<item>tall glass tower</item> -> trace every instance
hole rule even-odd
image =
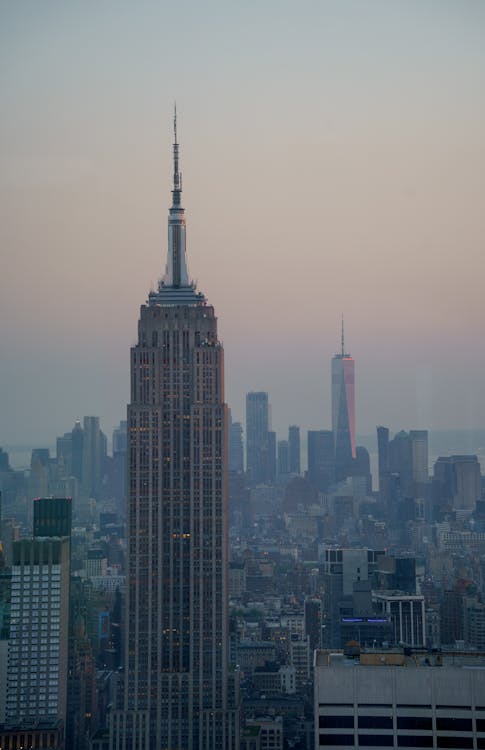
[[[341,342],[341,351],[332,358],[332,430],[334,435],[335,453],[335,471],[337,481],[343,479],[351,473],[352,462],[356,457],[355,410],[355,388],[354,359],[345,350],[343,321],[342,319]]]
[[[227,450],[227,407],[224,402],[223,348],[217,337],[217,320],[212,306],[189,280],[185,246],[185,217],[181,202],[182,187],[175,117],[173,154],[174,166],[172,205],[169,212],[167,265],[157,291],[150,293],[147,303],[141,307],[137,342],[131,351],[131,401],[128,407],[128,575],[124,693],[121,707],[111,715],[110,750],[221,750],[238,747],[235,673],[228,670],[228,617]]]

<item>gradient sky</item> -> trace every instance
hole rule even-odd
[[[484,271],[485,203],[485,3],[480,0],[352,0],[206,2],[1,0],[0,11],[0,443],[50,443],[84,414],[98,414],[107,433],[124,416],[129,394],[129,348],[135,341],[138,311],[165,265],[167,211],[170,200],[172,107],[177,99],[190,272],[216,309],[226,354],[226,396],[235,418],[243,418],[246,390],[269,390],[275,428],[282,438],[290,422],[300,424],[303,430],[330,427],[330,359],[338,347],[341,312],[345,315],[348,348],[356,360],[357,432],[365,435],[383,423],[395,428],[485,427]]]

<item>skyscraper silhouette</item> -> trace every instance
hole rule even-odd
[[[274,482],[276,471],[276,436],[270,429],[270,406],[267,392],[249,392],[246,396],[246,447],[247,457],[246,468],[249,481],[254,484],[269,482]]]
[[[299,474],[301,473],[301,464],[300,457],[301,453],[300,446],[300,427],[295,425],[290,425],[288,432],[289,456],[289,469],[290,473]]]
[[[173,199],[169,214],[167,265],[157,291],[151,292],[147,303],[141,307],[137,344],[131,349],[131,402],[128,408],[128,581],[126,619],[125,676],[123,706],[111,716],[111,750],[213,750],[237,746],[237,717],[230,704],[234,705],[234,673],[228,674],[227,507],[227,408],[224,402],[223,350],[217,336],[217,321],[213,308],[189,280],[185,248],[185,217],[181,202],[181,179],[175,117],[173,156],[174,160]]]
[[[352,462],[356,457],[355,410],[354,367],[354,361],[350,354],[345,353],[344,332],[343,319],[342,319],[341,342],[341,351],[332,358],[332,430],[334,435],[335,451],[335,461],[336,479],[341,480],[352,473]]]

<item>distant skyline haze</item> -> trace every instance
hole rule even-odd
[[[484,317],[485,91],[485,4],[465,0],[326,2],[240,4],[182,2],[176,5],[148,2],[61,3],[6,0],[0,7],[0,255],[0,444],[50,444],[84,415],[98,414],[106,434],[125,416],[129,395],[129,348],[134,342],[139,308],[164,272],[171,168],[172,108],[177,100],[190,274],[217,310],[225,352],[226,398],[235,420],[244,421],[245,392],[268,390],[274,430],[284,438],[291,423],[306,429],[331,429],[330,361],[339,348],[340,316],[345,315],[346,347],[355,360],[356,434],[372,434],[379,423],[396,429],[480,428],[485,424],[483,321]]]

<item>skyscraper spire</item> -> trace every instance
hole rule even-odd
[[[341,355],[343,358],[345,353],[344,340],[344,317],[342,312],[341,325]]]
[[[177,139],[177,117],[176,102],[174,108],[174,132],[173,155],[173,191],[172,189],[173,200],[172,207],[181,206],[182,176],[179,170],[179,145]]]
[[[159,283],[158,291],[149,293],[149,305],[168,304],[176,305],[181,304],[191,305],[204,303],[205,299],[202,294],[196,292],[195,284],[190,282],[186,254],[186,233],[185,212],[181,205],[182,179],[179,164],[179,146],[177,134],[177,111],[175,103],[174,110],[173,127],[174,131],[173,154],[173,175],[172,204],[169,210],[168,231],[168,248],[165,272]]]

